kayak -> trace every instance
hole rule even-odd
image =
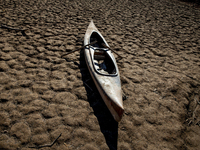
[[[102,98],[115,120],[118,122],[121,120],[124,110],[122,97],[121,86],[120,76],[117,64],[113,54],[111,50],[109,50],[109,45],[93,23],[93,20],[91,20],[84,37],[84,45],[85,47],[84,51],[85,59],[88,69],[95,84]]]

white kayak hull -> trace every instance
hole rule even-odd
[[[85,34],[84,41],[84,45],[87,45],[93,42],[94,44],[94,40],[98,42],[97,43],[86,47],[84,51],[86,63],[92,78],[101,96],[112,115],[117,122],[121,120],[124,110],[122,98],[121,85],[119,72],[116,61],[111,51],[101,45],[101,43],[104,43],[108,48],[109,46],[101,34],[97,29],[94,24],[92,20],[89,25]]]

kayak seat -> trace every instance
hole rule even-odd
[[[97,60],[104,60],[105,58],[105,51],[99,50],[95,50],[94,55],[94,59]]]
[[[103,74],[114,74],[116,73],[116,69],[113,63],[109,57],[108,56],[108,55],[105,50],[97,49],[96,49],[94,53],[94,59],[93,59],[96,70]]]

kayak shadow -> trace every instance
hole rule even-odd
[[[79,66],[82,76],[82,80],[84,84],[85,88],[87,92],[88,101],[94,112],[94,114],[97,118],[99,123],[100,129],[104,136],[107,144],[110,150],[117,150],[118,131],[118,122],[116,122],[105,104],[98,91],[93,81],[86,64],[83,51],[81,51],[80,54],[80,62]]]

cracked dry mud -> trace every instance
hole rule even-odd
[[[200,8],[174,0],[146,0],[142,1],[136,0],[99,0],[93,1],[85,0],[0,0],[0,23],[14,28],[28,29],[23,36],[21,32],[0,28],[0,149],[9,150],[31,150],[30,146],[35,146],[49,144],[61,133],[63,134],[52,147],[42,148],[44,150],[62,150],[66,149],[99,150],[113,149],[126,150],[195,150],[200,149],[200,110],[199,106],[200,96]],[[61,55],[82,46],[84,35],[91,18],[93,18],[94,22],[111,47],[125,58],[121,59],[116,56],[121,78],[123,95],[127,98],[124,102],[125,113],[120,123],[116,123],[113,119],[99,95],[87,70],[82,51],[71,54],[61,59]]]

